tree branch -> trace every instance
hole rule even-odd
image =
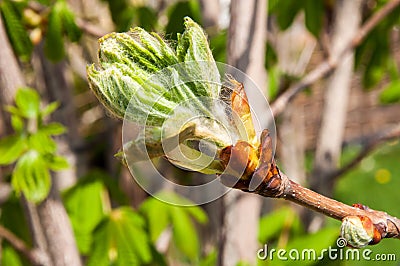
[[[393,127],[378,134],[367,140],[367,142],[363,147],[356,157],[339,169],[338,169],[329,175],[332,179],[336,178],[340,176],[350,170],[354,167],[359,163],[373,150],[380,144],[384,141],[390,140],[392,139],[399,138],[400,136],[400,125],[397,125]]]
[[[253,155],[256,151],[250,152],[253,147],[245,141],[239,141],[233,146],[228,146],[221,151],[220,159],[222,163],[226,168],[224,173],[221,176],[221,182],[227,186],[247,192],[258,194],[265,197],[285,199],[338,220],[342,220],[346,218],[353,218],[370,221],[369,228],[373,227],[373,236],[366,244],[376,244],[383,238],[400,238],[400,219],[389,215],[385,212],[373,210],[360,204],[356,204],[350,206],[320,194],[302,186],[291,180],[277,167],[273,158],[272,149],[272,141],[267,129],[261,135],[261,143],[258,149],[260,155],[256,160]],[[357,226],[356,230],[366,230],[366,226],[363,223],[361,229]]]
[[[367,217],[372,221],[373,225],[379,228],[380,238],[396,238],[400,239],[400,219],[392,216],[384,212],[371,209],[360,204],[355,204],[351,206],[325,196],[302,186],[291,180],[281,171],[277,167],[273,161],[272,163],[264,174],[262,182],[256,189],[251,191],[249,188],[253,178],[257,178],[256,173],[249,179],[239,179],[233,188],[239,189],[245,192],[255,193],[264,197],[277,198],[282,198],[335,219],[341,221],[345,218],[351,216]],[[220,178],[227,178],[225,175]]]
[[[365,22],[352,39],[338,55],[332,55],[317,66],[299,81],[291,86],[274,101],[271,105],[272,112],[275,117],[282,113],[287,104],[293,99],[295,95],[320,79],[328,75],[332,70],[336,68],[339,60],[344,57],[347,53],[360,44],[376,25],[380,22],[397,7],[400,5],[400,0],[392,0],[375,13]]]
[[[47,265],[46,260],[44,254],[41,253],[40,250],[36,249],[31,249],[26,245],[24,241],[19,238],[14,234],[6,228],[4,226],[0,225],[0,238],[2,238],[6,240],[12,247],[24,256],[34,265]]]

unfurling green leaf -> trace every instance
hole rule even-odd
[[[126,114],[128,118],[140,124],[147,123],[147,125],[160,126],[180,101],[193,99],[194,104],[202,105],[195,97],[203,96],[208,97],[218,97],[220,87],[216,85],[220,80],[219,74],[205,35],[202,29],[189,18],[185,18],[185,31],[178,42],[178,46],[176,51],[172,48],[156,33],[149,33],[140,28],[134,28],[128,33],[110,33],[99,40],[100,44],[99,56],[100,66],[98,70],[93,64],[87,68],[89,82],[93,91],[102,103],[106,106],[108,110],[119,118],[123,118],[130,101],[133,101],[130,112]],[[174,69],[169,67],[181,62],[191,62],[190,69]],[[192,84],[185,84],[185,80],[207,80],[207,82]],[[160,71],[164,71],[161,78],[150,79],[151,77]],[[199,59],[203,64],[199,63]]]
[[[22,192],[28,200],[36,203],[41,201],[46,198],[50,190],[51,181],[50,178],[50,174],[46,165],[46,163],[42,156],[35,150],[30,150],[23,155],[18,161],[12,175],[12,185],[15,190],[18,194]]]

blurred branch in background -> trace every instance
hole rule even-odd
[[[338,60],[342,59],[345,54],[361,43],[374,27],[396,8],[400,5],[400,0],[391,0],[383,7],[372,15],[360,28],[350,42],[348,42],[344,49],[334,57],[330,56],[302,78],[302,79],[291,86],[271,104],[271,108],[274,115],[276,118],[283,111],[286,106],[293,98],[293,97],[306,88],[320,79],[327,76],[331,71],[337,67]]]

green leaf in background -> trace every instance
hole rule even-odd
[[[65,157],[54,155],[50,156],[44,158],[46,158],[47,167],[52,170],[55,171],[66,169],[69,167],[69,164]]]
[[[155,243],[162,232],[170,226],[172,227],[174,244],[179,251],[189,259],[193,261],[199,258],[199,241],[195,225],[192,219],[202,224],[206,223],[208,219],[204,211],[198,206],[182,207],[169,204],[159,200],[157,198],[161,198],[169,202],[174,202],[178,204],[187,205],[191,202],[175,193],[164,191],[158,194],[156,198],[148,198],[140,207],[140,212],[147,218],[148,228],[152,242]]]
[[[48,135],[43,132],[39,131],[29,136],[28,140],[29,146],[29,148],[35,150],[40,153],[43,154],[51,154],[55,152],[56,150],[56,144],[54,140]]]
[[[158,19],[157,14],[155,10],[146,6],[141,6],[136,8],[135,7],[135,11],[134,24],[148,31],[154,30],[157,24]]]
[[[66,129],[61,123],[53,122],[39,127],[38,131],[42,133],[50,136],[51,135],[59,135],[65,133]]]
[[[20,133],[23,131],[24,127],[24,122],[22,118],[20,116],[16,115],[11,115],[11,123],[12,127],[15,132]]]
[[[139,210],[147,219],[148,227],[150,238],[153,243],[157,243],[156,242],[161,234],[170,224],[169,213],[169,209],[167,205],[163,202],[156,198],[152,197],[142,203]]]
[[[172,231],[173,229],[173,238],[174,242],[178,249],[192,261],[195,261],[199,256],[199,241],[197,233],[193,223],[190,219],[189,215],[185,211],[185,207],[174,206],[172,209],[171,216],[173,226]]]
[[[13,187],[18,194],[22,192],[28,200],[37,203],[45,199],[48,194],[50,190],[51,183],[49,171],[44,160],[36,150],[30,150],[23,155],[18,161],[12,175],[12,180],[11,182]]]
[[[304,4],[305,20],[305,24],[307,28],[314,36],[318,38],[320,32],[323,25],[324,13],[324,1],[305,0],[303,4]]]
[[[386,86],[380,94],[379,97],[380,102],[384,104],[388,104],[398,102],[400,101],[400,79],[398,80],[393,81],[387,86]]]
[[[19,110],[19,112],[23,117],[32,119],[38,117],[40,109],[40,99],[39,95],[34,89],[28,88],[21,88],[16,92],[15,101],[16,105]]]
[[[283,229],[289,227],[292,229],[290,231],[297,234],[302,231],[300,219],[294,210],[289,207],[282,207],[264,216],[260,219],[259,226],[259,232],[258,239],[260,243],[264,244],[273,239],[278,237]]]
[[[93,179],[89,174],[79,180],[77,184],[63,193],[63,200],[67,211],[70,218],[76,239],[79,251],[85,255],[89,254],[92,242],[93,231],[103,218],[105,207],[108,203],[105,202],[104,195],[106,189],[103,183],[99,180]]]
[[[2,246],[2,255],[0,261],[0,265],[7,265],[18,266],[22,266],[24,265],[20,257],[16,251],[8,244],[2,244],[5,246]]]
[[[198,1],[191,0],[179,1],[168,9],[168,23],[165,29],[168,36],[173,39],[177,39],[177,33],[183,32],[185,28],[182,24],[182,22],[186,16],[193,18],[194,21],[201,22],[201,16],[200,7]]]
[[[59,61],[63,59],[65,55],[64,41],[63,36],[63,19],[62,14],[64,3],[61,1],[57,1],[52,7],[48,19],[48,25],[45,42],[44,47],[45,54],[47,58],[54,62]]]
[[[13,1],[8,0],[4,0],[0,2],[0,10],[3,16],[4,22],[7,30],[8,36],[17,55],[24,61],[28,61],[33,50],[33,46],[27,31],[22,23],[22,19],[13,5]]]
[[[41,112],[42,117],[45,117],[49,115],[55,111],[59,106],[59,103],[57,102],[53,102],[49,104],[42,109]]]
[[[128,207],[121,207],[114,210],[106,217],[103,220],[97,228],[94,233],[93,250],[89,257],[88,266],[95,265],[143,265],[152,261],[151,243],[147,233],[145,230],[145,222],[143,218]]]
[[[80,29],[77,25],[75,21],[75,15],[71,9],[69,7],[65,1],[59,1],[61,5],[60,10],[61,21],[62,20],[63,29],[70,40],[70,41],[75,42],[79,41],[80,37],[81,37],[82,33]]]
[[[283,1],[279,1],[279,4],[275,5],[273,9],[269,11],[276,14],[278,24],[281,29],[282,30],[286,30],[292,23],[294,19],[298,13],[301,9],[303,4],[303,1],[293,0],[287,0]]]
[[[16,161],[21,155],[25,150],[27,147],[26,139],[21,136],[17,135],[13,135],[2,138],[0,141],[0,165],[5,165],[10,164]]]

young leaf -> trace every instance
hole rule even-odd
[[[53,6],[49,15],[48,21],[48,25],[44,48],[45,53],[48,58],[52,61],[56,62],[64,58],[65,54],[63,35],[63,29],[61,12],[63,3],[61,1],[57,1]]]
[[[29,146],[29,148],[37,151],[42,154],[51,154],[55,152],[56,150],[56,144],[52,138],[44,132],[39,131],[29,136],[28,140]]]
[[[0,141],[0,165],[5,165],[13,163],[13,162],[19,158],[26,148],[27,147],[26,143],[26,139],[21,136],[17,135],[12,135],[2,138]]]
[[[41,111],[42,118],[43,117],[45,117],[49,115],[55,111],[59,106],[59,103],[57,102],[53,102],[43,108]]]
[[[50,191],[51,182],[50,178],[50,174],[46,166],[46,163],[37,151],[30,150],[21,157],[18,161],[12,175],[12,180],[11,182],[13,187],[18,194],[22,192],[26,197],[30,201],[37,203],[45,199]]]
[[[69,166],[69,164],[65,157],[59,156],[50,156],[50,159],[46,160],[48,168],[54,171],[62,170],[68,168]]]
[[[66,129],[62,124],[55,122],[47,124],[46,125],[42,125],[39,129],[40,132],[49,136],[52,135],[59,135],[65,133]]]
[[[24,128],[24,122],[22,118],[20,116],[16,115],[11,115],[11,122],[12,128],[13,128],[15,132],[20,133]]]
[[[34,89],[28,88],[21,88],[16,92],[15,101],[16,105],[19,110],[19,111],[23,117],[32,119],[38,117],[38,116],[40,109],[40,99],[39,95]]]

